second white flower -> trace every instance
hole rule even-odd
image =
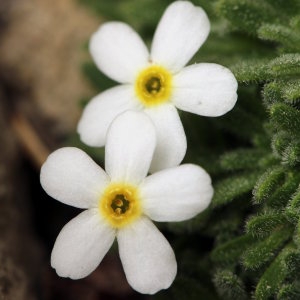
[[[44,164],[41,171],[41,183],[46,192],[54,198],[62,202],[85,210],[66,225],[60,233],[55,243],[51,257],[51,263],[60,276],[76,279],[82,278],[90,274],[99,264],[117,236],[121,259],[127,279],[130,285],[139,292],[152,294],[169,287],[176,276],[177,266],[173,251],[168,242],[151,221],[182,221],[193,217],[206,208],[210,203],[213,193],[210,177],[201,167],[189,164],[167,169],[146,177],[156,144],[156,136],[154,127],[151,121],[145,114],[138,112],[127,112],[117,117],[108,131],[105,160],[106,172],[97,165],[87,154],[76,148],[63,148],[52,153]]]

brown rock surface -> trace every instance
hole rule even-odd
[[[0,138],[2,145],[0,148],[0,300],[11,300],[36,299],[36,294],[33,290],[33,286],[36,281],[38,270],[37,266],[41,263],[42,251],[34,235],[30,215],[30,200],[26,183],[26,176],[21,167],[20,154],[11,129],[9,123],[6,104],[7,100],[3,87],[0,82]]]
[[[65,133],[74,132],[80,112],[78,103],[81,97],[95,94],[81,74],[80,65],[87,55],[83,48],[90,35],[99,26],[99,20],[89,14],[88,10],[76,4],[76,0],[0,0],[0,139],[2,143],[0,152],[0,300],[33,300],[37,299],[56,300],[140,299],[141,297],[131,289],[127,282],[116,253],[108,254],[96,271],[85,279],[76,281],[60,278],[50,266],[50,253],[54,242],[53,233],[63,218],[67,223],[70,210],[57,204],[42,191],[38,182],[38,175],[40,166],[50,152],[60,146],[60,139]]]
[[[4,146],[0,148],[0,300],[33,300],[37,299],[52,300],[136,299],[140,298],[128,285],[117,254],[107,255],[98,269],[85,279],[76,281],[60,278],[50,266],[50,253],[53,243],[53,233],[61,218],[68,220],[68,207],[64,210],[42,192],[38,182],[38,175],[40,166],[50,152],[60,146],[60,138],[69,132],[74,132],[77,120],[80,114],[79,101],[82,96],[94,94],[80,72],[80,65],[87,55],[83,48],[90,35],[99,26],[99,20],[88,14],[88,10],[76,4],[76,0],[0,0],[0,139]]]
[[[0,4],[0,15],[6,24],[0,24],[1,32],[0,55],[0,65],[10,70],[11,80],[17,81],[31,91],[32,99],[31,105],[36,105],[49,117],[55,119],[63,131],[74,130],[80,114],[80,109],[78,103],[81,97],[93,94],[91,88],[80,73],[80,64],[87,55],[84,45],[88,40],[92,32],[96,30],[100,22],[95,16],[89,15],[89,11],[80,5],[74,0],[3,0]]]

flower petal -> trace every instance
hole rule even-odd
[[[166,104],[144,110],[152,120],[156,128],[157,140],[157,144],[151,165],[150,170],[151,173],[167,168],[179,165],[183,159],[186,152],[187,145],[185,133],[179,116],[177,111],[175,107],[171,104]]]
[[[175,278],[177,271],[177,265],[174,253],[169,243],[152,222],[147,217],[141,217],[134,225],[125,227],[125,228],[119,231],[117,236],[118,240],[120,256],[128,282],[137,292],[148,294],[153,294],[159,291],[159,290],[168,288]]]
[[[149,53],[147,48],[142,40],[136,32],[131,27],[124,23],[120,22],[108,22],[104,24],[92,35],[89,46],[91,54],[96,64],[101,71],[109,77],[119,82],[124,83],[133,82],[137,71],[149,63]]]
[[[172,99],[175,105],[180,109],[204,116],[209,116],[213,117],[225,114],[233,108],[237,100],[237,82],[234,76],[229,69],[217,64],[207,63],[202,63],[200,64],[196,64],[185,68],[174,77],[174,94]]]
[[[213,190],[210,177],[201,167],[190,164],[186,164],[177,167],[161,171],[146,178],[140,186],[141,199],[143,199],[143,209],[145,214],[155,221],[181,221],[189,219],[193,217],[205,209],[210,204],[213,194]]]
[[[139,109],[139,103],[135,99],[133,87],[130,85],[122,85],[109,89],[93,98],[85,108],[78,125],[78,132],[82,141],[87,145],[100,147],[105,145],[107,131],[109,126],[117,115],[127,110],[134,109]]]
[[[49,155],[46,161],[41,168],[40,180],[42,186],[48,195],[66,204],[80,208],[88,208],[97,206],[97,202],[103,190],[109,182],[109,178],[106,174],[86,153],[79,149],[71,147],[66,147],[58,150]]]
[[[107,135],[107,141],[105,151],[105,162],[106,170],[112,181],[123,181],[133,184],[137,184],[144,179],[148,172],[156,144],[156,138],[155,129],[153,124],[148,116],[141,112],[127,111],[116,118],[109,129]]]
[[[95,270],[113,243],[115,236],[115,230],[108,226],[102,221],[97,209],[90,209],[81,213],[64,226],[57,238],[51,255],[51,266],[56,269],[57,274],[62,277],[69,277],[72,279],[79,279],[85,277]]]
[[[157,64],[161,64],[175,72],[179,71],[192,57],[204,42],[209,34],[210,28],[210,24],[206,14],[202,8],[194,6],[191,2],[185,1],[176,1],[168,6],[157,27],[154,37],[151,50],[151,60]]]

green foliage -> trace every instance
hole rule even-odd
[[[282,96],[286,103],[294,105],[297,104],[299,104],[300,100],[300,80],[292,80],[282,87]]]
[[[291,198],[286,208],[285,212],[289,219],[290,220],[296,224],[300,216],[300,184],[299,187],[295,193]]]
[[[218,263],[223,266],[229,265],[237,262],[241,256],[255,240],[251,235],[244,235],[228,241],[220,245],[213,250],[211,254],[211,257],[214,262]]]
[[[284,279],[288,276],[289,270],[286,260],[289,254],[293,251],[293,247],[290,245],[288,245],[280,252],[276,258],[267,269],[264,273],[260,279],[258,283],[255,291],[255,295],[256,299],[261,300],[267,299],[274,294],[279,291],[280,287],[284,281]]]
[[[220,164],[222,168],[223,169],[227,171],[251,170],[258,168],[259,164],[258,162],[262,159],[265,153],[259,149],[239,149],[234,151],[228,152],[224,154],[220,157]]]
[[[283,77],[288,76],[299,75],[300,73],[300,54],[298,53],[291,53],[287,54],[284,54],[278,57],[271,61],[268,65],[268,69],[271,76],[275,78]]]
[[[277,189],[273,195],[269,197],[269,199],[265,202],[266,206],[274,208],[284,208],[294,193],[297,188],[299,184],[300,178],[300,174],[291,172],[286,174],[284,184]]]
[[[217,272],[216,273],[214,279],[215,285],[217,286],[218,292],[222,299],[235,300],[244,300],[248,299],[247,293],[243,282],[238,276],[231,271],[229,270],[221,270]]]
[[[298,222],[296,226],[296,229],[294,235],[294,239],[293,239],[296,245],[299,246],[300,246],[300,222],[298,219]]]
[[[265,79],[269,77],[269,73],[267,68],[267,64],[268,60],[264,59],[266,58],[260,59],[256,58],[256,59],[240,61],[232,66],[232,70],[236,77],[238,81],[244,83],[248,83],[264,81]]]
[[[273,168],[268,170],[260,177],[255,186],[253,192],[253,197],[254,203],[258,204],[261,203],[271,196],[270,195],[278,188],[278,185],[282,183],[284,179],[285,173],[284,174],[284,170],[281,166],[279,167]]]
[[[299,32],[296,31],[289,27],[276,24],[264,24],[258,28],[258,37],[264,40],[267,40],[275,42],[282,44],[282,49],[281,51],[291,52],[298,51],[300,50],[300,39]]]
[[[215,191],[212,205],[204,213],[188,221],[170,224],[161,224],[160,228],[165,231],[175,249],[179,266],[178,277],[170,289],[153,296],[159,299],[265,299],[300,299],[300,282],[298,277],[300,264],[300,0],[193,0],[195,4],[203,7],[207,12],[212,24],[209,38],[191,62],[212,62],[224,65],[231,69],[239,82],[238,103],[232,111],[220,118],[207,118],[181,113],[188,141],[188,150],[185,161],[200,164],[211,174]],[[101,19],[115,19],[130,23],[149,44],[156,25],[165,8],[172,0],[111,0],[77,0],[89,6]],[[82,70],[88,80],[96,89],[95,94],[114,85],[90,62],[83,65]],[[92,155],[103,164],[103,151],[85,148]],[[83,147],[75,138],[73,143]]]
[[[280,289],[277,295],[277,299],[280,300],[295,300],[299,299],[300,295],[300,283],[299,281],[295,281],[290,284],[283,285]]]
[[[271,211],[266,211],[260,214],[253,216],[247,221],[246,226],[246,232],[259,239],[267,236],[279,227],[287,223],[288,223],[286,216],[281,212],[279,212],[276,210],[269,210]]]
[[[271,146],[274,154],[278,157],[281,158],[287,146],[291,141],[292,139],[290,134],[283,130],[278,132],[273,135]]]
[[[286,104],[282,103],[274,103],[270,108],[270,117],[272,124],[275,127],[273,128],[279,130],[277,131],[283,130],[290,134],[291,134],[298,137],[300,134],[299,128],[300,124],[300,112],[298,109]]]
[[[233,70],[239,81],[243,83],[259,83],[262,90],[262,100],[270,117],[265,119],[265,135],[259,135],[259,142],[263,139],[272,141],[267,146],[260,142],[255,144],[249,151],[266,150],[273,158],[264,173],[257,177],[253,193],[253,200],[258,212],[249,218],[246,224],[246,236],[238,232],[235,239],[217,246],[212,252],[211,256],[217,268],[229,262],[226,256],[217,255],[225,252],[236,253],[236,261],[231,260],[231,264],[234,274],[245,280],[244,285],[250,282],[255,286],[254,299],[269,299],[275,296],[279,299],[298,299],[299,293],[299,284],[296,280],[295,266],[299,265],[299,255],[295,254],[295,247],[300,247],[299,210],[300,199],[299,186],[300,182],[299,171],[299,144],[300,126],[299,95],[299,60],[300,40],[299,23],[300,5],[298,1],[267,1],[218,1],[219,12],[228,19],[235,30],[241,30],[264,41],[270,42],[274,56],[257,58],[233,63]],[[224,170],[234,172],[223,180],[237,180],[242,172],[260,168],[263,156],[267,157],[266,153],[257,159],[250,168],[247,162],[247,151],[244,158],[239,163],[230,161],[235,156],[226,153],[221,156],[221,164]],[[221,296],[219,281],[215,281],[216,288]],[[239,148],[232,153],[238,153],[246,149]],[[236,250],[236,244],[240,244],[240,252]],[[253,289],[248,285],[248,294]],[[249,234],[252,238],[249,245]],[[245,237],[248,243],[242,242]],[[220,269],[216,268],[217,275]]]
[[[259,172],[254,172],[250,173],[240,174],[234,177],[227,178],[220,181],[215,185],[215,194],[213,200],[213,206],[215,207],[223,205],[239,197],[252,190],[254,186],[258,176]]]
[[[276,18],[276,12],[274,8],[270,4],[265,1],[252,0],[243,0],[239,1],[233,0],[223,0],[218,2],[217,7],[219,13],[228,19],[235,28],[241,30],[248,32],[254,35],[263,22],[267,22],[272,20],[272,19]],[[266,10],[268,13],[266,14]]]
[[[108,20],[117,20],[130,23],[132,26],[141,32],[142,31],[147,32],[147,29],[154,29],[156,23],[159,18],[162,14],[166,6],[173,1],[167,0],[145,0],[141,1],[137,0],[112,0],[108,1],[102,0],[78,0],[81,4],[87,5],[91,8],[93,12]]]
[[[283,246],[285,242],[291,238],[291,235],[288,229],[284,228],[279,228],[281,229],[271,232],[270,236],[263,240],[260,240],[246,250],[243,254],[243,264],[245,268],[250,269],[256,269],[271,261],[276,256],[279,249]]]

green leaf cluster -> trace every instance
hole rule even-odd
[[[225,274],[223,279],[228,278],[228,271],[232,276],[231,285],[238,277],[240,281],[238,286],[242,286],[248,298],[263,299],[300,299],[298,278],[299,262],[299,204],[300,166],[299,162],[300,114],[299,98],[300,80],[300,30],[299,26],[300,8],[300,1],[249,1],[223,0],[215,3],[219,14],[227,19],[233,32],[242,32],[246,35],[264,43],[270,47],[270,53],[268,57],[264,54],[248,60],[244,59],[233,64],[232,68],[240,84],[245,87],[255,85],[259,91],[257,96],[267,114],[262,122],[263,132],[255,132],[250,140],[252,142],[249,148],[239,147],[234,151],[220,155],[222,170],[232,170],[220,182],[232,182],[243,179],[243,174],[250,176],[254,169],[263,171],[254,180],[247,199],[251,205],[244,215],[239,232],[232,238],[215,244],[211,254],[216,276],[215,287],[222,299],[241,299],[229,294],[233,288],[228,284],[228,291],[224,291],[224,285],[220,274]],[[245,192],[238,183],[230,194],[217,182],[216,187],[216,197],[221,190],[224,199],[230,198],[233,202],[238,191]],[[237,163],[223,160],[245,150],[245,158],[236,159],[242,163],[239,173],[236,167]],[[256,157],[247,158],[247,152],[258,153],[257,159],[248,165],[244,160]],[[232,210],[240,210],[237,206]]]

